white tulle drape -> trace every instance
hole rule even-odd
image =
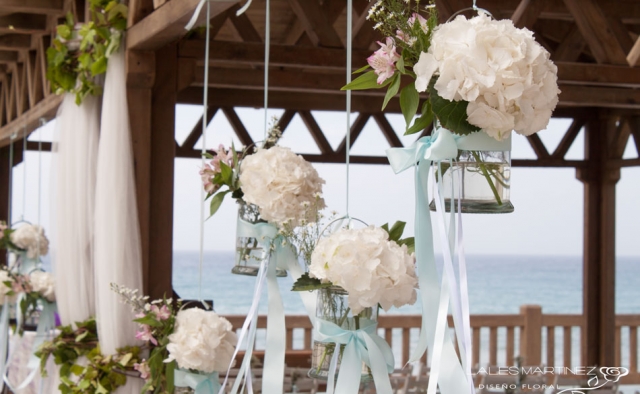
[[[142,289],[141,249],[134,177],[134,164],[127,103],[125,61],[123,50],[110,57],[105,81],[102,110],[101,131],[98,155],[95,218],[95,240],[94,247],[96,302],[98,329],[102,354],[114,354],[119,347],[136,344],[135,335],[137,324],[133,322],[134,316],[130,308],[120,302],[119,296],[110,290],[110,284],[115,283],[135,289]],[[143,383],[141,379],[128,378],[126,386],[119,389],[118,393],[139,394]]]
[[[61,323],[65,325],[86,320],[95,314],[93,263],[92,243],[93,239],[96,174],[96,158],[98,147],[100,110],[98,98],[91,96],[86,97],[81,106],[75,105],[75,94],[67,94],[58,112],[53,149],[53,170],[54,176],[53,187],[52,222],[54,226],[51,255],[56,279],[56,297]]]

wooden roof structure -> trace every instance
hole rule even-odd
[[[537,135],[528,137],[537,159],[512,161],[514,166],[551,167],[573,167],[585,187],[584,281],[585,355],[585,365],[613,365],[615,266],[615,187],[622,167],[640,165],[640,158],[623,159],[623,152],[631,138],[640,154],[640,66],[640,0],[479,0],[477,5],[491,12],[498,19],[511,18],[517,26],[530,28],[558,65],[561,94],[556,116],[573,120],[556,149],[550,152]],[[202,130],[199,123],[184,141],[175,141],[175,103],[202,103],[205,39],[199,31],[188,33],[184,29],[200,0],[129,0],[130,14],[126,43],[128,59],[128,91],[136,164],[136,172],[147,291],[153,298],[171,290],[173,197],[174,157],[200,157],[200,151],[194,149]],[[270,72],[270,107],[286,109],[279,123],[284,129],[298,113],[318,146],[320,154],[304,156],[316,162],[343,162],[345,143],[334,150],[310,111],[315,110],[345,110],[345,95],[338,89],[344,84],[346,0],[271,0],[272,36]],[[1,0],[0,5],[0,182],[5,185],[8,179],[8,144],[28,135],[42,117],[53,117],[61,99],[51,93],[45,77],[45,53],[58,20],[71,11],[82,21],[87,8],[84,0]],[[212,44],[210,48],[209,119],[221,110],[244,145],[253,141],[233,107],[263,107],[265,0],[255,0],[247,12],[236,18],[235,13],[245,0],[214,0],[211,5]],[[359,113],[350,131],[352,142],[358,137],[367,121],[373,118],[391,146],[403,145],[380,108],[383,92],[366,91],[353,93],[353,111]],[[365,15],[374,2],[354,0],[353,67],[363,66],[379,38]],[[471,0],[435,0],[443,22],[455,12],[471,6]],[[565,156],[583,126],[585,130],[585,160],[566,160]],[[386,164],[385,156],[352,156],[352,163]],[[0,194],[0,217],[6,217],[7,196],[4,186]],[[400,112],[397,100],[390,103],[387,112]],[[21,151],[17,151],[14,164],[21,160]]]

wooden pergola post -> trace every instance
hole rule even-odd
[[[615,188],[620,176],[620,168],[612,166],[610,159],[610,140],[615,128],[615,120],[610,111],[603,110],[588,120],[585,127],[585,152],[586,166],[577,170],[577,177],[584,185],[584,235],[583,298],[584,331],[582,335],[583,346],[582,365],[614,366],[615,358],[615,219],[616,209]]]
[[[175,45],[168,45],[155,52],[128,52],[128,95],[136,173],[136,181],[143,259],[144,292],[154,299],[172,296],[173,207],[175,141],[175,106],[177,99],[177,49]]]
[[[0,148],[0,220],[9,221],[9,209],[10,191],[11,189],[9,184],[10,178],[10,172],[13,167],[22,162],[24,155],[22,147],[22,140],[13,142],[14,149],[13,156],[13,162],[11,166],[9,162],[10,156],[10,145]],[[0,266],[6,265],[6,253],[0,251]]]

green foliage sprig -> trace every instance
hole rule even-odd
[[[96,322],[93,317],[84,322],[76,323],[76,330],[71,326],[60,327],[60,334],[50,342],[45,342],[36,354],[40,359],[41,375],[47,377],[46,365],[49,358],[54,357],[55,364],[60,366],[60,378],[61,382],[58,388],[62,394],[84,393],[89,394],[104,394],[111,393],[126,383],[126,376],[117,370],[132,370],[134,364],[138,363],[140,352],[140,347],[126,347],[118,350],[118,355],[102,356],[99,345]],[[86,357],[88,362],[84,366],[78,362],[81,357]]]
[[[67,92],[76,93],[76,102],[78,106],[87,95],[98,95],[102,94],[102,88],[96,81],[96,77],[106,72],[108,59],[110,55],[118,50],[122,36],[127,24],[128,7],[117,0],[89,0],[90,21],[77,28],[72,14],[68,14],[63,24],[57,26],[57,33],[52,45],[47,51],[47,78],[51,83],[52,90],[57,94]]]
[[[393,75],[386,79],[382,83],[378,83],[378,76],[368,65],[354,72],[362,75],[343,87],[342,90],[362,90],[388,88],[382,106],[382,111],[391,99],[399,93],[400,105],[406,124],[405,135],[421,132],[433,122],[435,116],[446,127],[461,135],[473,133],[480,130],[467,122],[466,102],[453,102],[440,97],[433,87],[436,78],[432,81],[429,90],[429,97],[421,103],[419,94],[415,87],[415,73],[411,70],[420,58],[420,54],[429,50],[433,33],[438,23],[438,16],[433,0],[425,7],[420,0],[407,1],[403,0],[380,0],[369,12],[368,19],[376,23],[374,28],[393,40],[395,49],[399,54]],[[402,84],[402,79],[411,80],[407,83]],[[427,13],[425,17],[415,16]]]

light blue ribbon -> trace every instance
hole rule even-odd
[[[292,245],[286,242],[273,224],[263,222],[254,224],[238,219],[237,237],[255,238],[263,249],[263,257],[252,304],[252,308],[255,312],[247,316],[247,320],[243,326],[243,331],[249,330],[248,339],[251,346],[247,346],[244,359],[231,392],[236,394],[240,388],[240,382],[245,376],[250,386],[250,361],[253,349],[252,345],[255,340],[257,315],[257,304],[260,300],[262,281],[266,280],[268,292],[268,305],[266,343],[262,391],[266,393],[279,393],[283,392],[285,354],[286,342],[285,317],[283,304],[277,280],[276,268],[284,269],[289,271],[294,281],[298,279],[303,273]],[[312,294],[307,292],[301,292],[301,297],[309,315],[313,316],[315,312],[315,301]],[[238,347],[241,345],[239,340]]]
[[[4,377],[6,374],[7,369],[7,365],[9,338],[9,313],[10,307],[5,296],[5,303],[1,306],[0,319],[0,372],[3,379],[0,379],[0,391],[3,391],[4,387]]]
[[[432,368],[432,377],[429,384],[429,392],[435,392],[436,384],[440,384],[442,394],[461,394],[469,391],[469,381],[456,354],[448,330],[438,327],[439,315],[444,309],[445,319],[449,296],[449,287],[443,276],[443,284],[438,283],[438,272],[436,266],[433,241],[433,235],[428,197],[428,176],[432,162],[455,159],[459,149],[488,150],[510,150],[510,139],[503,141],[497,141],[482,132],[472,134],[468,136],[455,136],[449,130],[437,127],[432,136],[423,137],[407,148],[392,148],[387,150],[387,155],[394,172],[398,173],[415,166],[416,206],[415,232],[416,244],[416,260],[422,305],[422,327],[418,343],[410,358],[410,363],[419,360],[428,348],[434,349]]]
[[[220,386],[218,372],[207,374],[196,373],[178,368],[174,370],[174,381],[176,387],[189,387],[195,390],[195,394],[218,394],[220,390]]]
[[[314,331],[314,339],[320,342],[336,344],[332,358],[330,372],[328,377],[327,394],[333,394],[337,360],[340,354],[340,345],[346,345],[342,354],[340,369],[335,387],[335,394],[358,393],[361,380],[362,362],[370,368],[378,394],[393,394],[389,378],[389,374],[394,371],[394,360],[393,353],[387,342],[376,334],[377,322],[367,319],[360,319],[360,330],[347,330],[331,322],[321,319],[316,319]]]

